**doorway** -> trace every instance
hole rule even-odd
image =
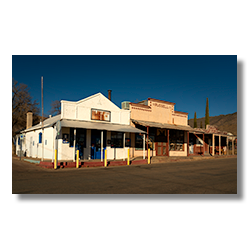
[[[155,143],[156,151],[156,156],[167,156],[167,143],[165,142],[157,142]]]
[[[101,130],[91,130],[91,159],[101,159]],[[107,135],[106,131],[103,131],[103,160],[104,158],[104,154],[106,147],[106,141]]]
[[[78,128],[76,130],[76,146],[75,144],[76,151],[79,150],[79,155],[80,159],[84,159],[84,148],[86,148],[86,129]]]

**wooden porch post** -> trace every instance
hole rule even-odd
[[[148,146],[149,132],[149,126],[147,126],[147,159],[149,157],[148,152]]]
[[[205,137],[203,132],[203,155],[204,157],[205,147]]]
[[[143,135],[143,159],[145,159],[145,132]]]
[[[75,153],[76,139],[76,128],[74,128],[74,136],[73,149],[74,147],[73,152],[73,160],[75,163]]]
[[[187,131],[187,156],[189,156],[189,131]]]
[[[234,137],[232,137],[232,155],[234,155]]]
[[[219,155],[221,155],[221,135],[219,135]]]
[[[214,156],[214,142],[215,140],[214,141],[215,137],[214,139],[215,135],[213,133],[212,135],[212,156]]]
[[[167,131],[167,150],[166,148],[167,152],[167,156],[169,157],[169,128]]]
[[[226,155],[229,155],[228,149],[229,151],[228,144],[228,135],[227,138],[226,141],[227,139],[226,144]]]
[[[101,160],[103,163],[103,129],[101,132]]]

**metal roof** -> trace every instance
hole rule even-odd
[[[187,125],[180,125],[172,124],[160,123],[148,121],[144,121],[131,119],[132,121],[133,122],[140,125],[147,127],[147,126],[151,127],[162,128],[173,129],[177,130],[181,130],[193,132],[195,132],[197,131],[193,128]],[[199,131],[199,132],[203,133],[200,131]]]
[[[61,120],[61,126],[62,127],[82,128],[89,129],[105,130],[110,131],[124,132],[141,133],[146,133],[145,131],[135,128],[129,125],[125,125],[110,123],[98,122],[97,120],[96,122],[88,121],[73,120],[67,119],[61,119],[61,115],[58,115],[44,120],[44,128],[49,127],[54,125],[57,121]],[[21,131],[24,132],[28,132],[34,130],[41,129],[42,125],[40,123],[28,129]]]
[[[50,118],[48,118],[45,120],[44,120],[43,124],[44,122],[44,127],[43,125],[44,129],[46,127],[54,126],[52,125],[54,124],[59,120],[61,119],[61,114],[54,116]],[[38,124],[33,126],[29,128],[22,131],[20,132],[26,132],[34,130],[40,129],[42,128],[42,124],[40,123]]]
[[[74,120],[62,119],[61,122],[61,127],[81,128],[90,129],[104,130],[111,131],[123,132],[142,133],[146,133],[145,131],[135,128],[129,125],[125,125],[110,123],[98,122],[84,121]]]

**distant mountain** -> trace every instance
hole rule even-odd
[[[230,132],[235,135],[237,135],[237,112],[231,114],[210,117],[209,118],[210,125],[214,125],[218,127],[219,130],[224,131]],[[203,128],[205,128],[205,117],[201,117],[203,118],[197,118],[197,127],[200,128],[200,122],[202,121]],[[189,119],[188,122],[191,127],[193,127],[194,123],[194,119]]]

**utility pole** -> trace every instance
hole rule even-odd
[[[44,159],[44,130],[43,126],[44,128],[43,117],[43,75],[41,78],[41,97],[42,101],[41,99],[42,105],[42,162]]]

